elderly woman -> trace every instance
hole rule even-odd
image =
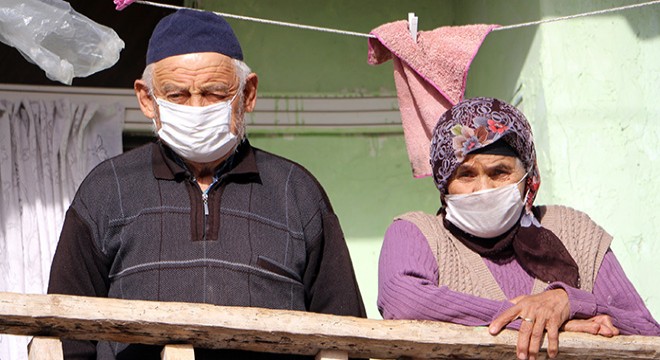
[[[442,115],[434,131],[431,149],[431,164],[442,205],[437,215],[410,213],[397,217],[386,232],[379,263],[379,310],[385,319],[418,319],[443,321],[472,326],[489,326],[490,334],[496,334],[505,327],[518,330],[517,356],[522,359],[537,357],[545,331],[548,337],[547,351],[550,358],[558,354],[558,330],[576,331],[607,336],[622,334],[660,335],[660,325],[654,320],[609,247],[612,237],[583,213],[564,206],[533,206],[540,182],[530,125],[522,113],[504,101],[488,98],[475,98],[461,102]]]

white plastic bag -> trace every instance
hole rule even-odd
[[[72,9],[69,3],[61,0],[0,0],[0,41],[19,50],[24,57],[44,70],[48,78],[71,86],[73,77],[85,77],[112,66],[118,61],[120,52],[125,44],[111,28],[98,24]]]

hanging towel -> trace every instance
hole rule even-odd
[[[369,38],[368,63],[374,65],[393,59],[394,65],[394,76],[407,150],[414,177],[419,178],[431,175],[432,171],[429,160],[430,142],[433,130],[439,117],[449,108],[463,99],[468,71],[470,65],[487,34],[500,25],[473,25],[446,27],[441,27],[431,31],[422,31],[418,33],[416,44],[412,39],[408,27],[408,22],[404,20],[381,25],[370,32],[377,38]]]

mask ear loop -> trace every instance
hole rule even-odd
[[[156,122],[156,118],[155,117],[151,119],[152,121],[152,130],[154,133],[154,134],[158,135],[158,130]]]
[[[526,183],[526,191],[524,196],[522,200],[525,205],[524,213],[519,224],[523,227],[529,227],[533,225],[540,228],[541,225],[534,215],[530,208],[529,211],[526,207],[528,195],[531,193]],[[525,175],[522,179],[527,179],[532,170],[531,168]]]
[[[160,115],[160,110],[159,105],[157,101],[157,99],[154,93],[152,88],[149,88],[149,96],[152,98],[153,102],[155,108],[154,109],[155,113],[157,110],[158,118]],[[157,120],[156,116],[155,116],[150,120],[152,120],[152,124],[154,133],[158,136],[158,132],[159,130],[156,122]]]
[[[159,106],[156,100],[157,99],[151,86],[149,86],[148,89],[148,95],[152,100],[155,108],[158,108]],[[152,129],[154,133],[157,137],[158,135],[158,128],[156,122],[156,117],[151,117],[152,123]]]

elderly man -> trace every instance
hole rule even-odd
[[[364,317],[365,312],[349,255],[338,220],[324,191],[311,174],[298,164],[252,147],[245,136],[244,114],[255,109],[258,79],[244,63],[240,45],[228,23],[221,17],[212,13],[193,10],[180,10],[162,20],[155,29],[149,43],[146,68],[142,79],[135,82],[135,90],[142,112],[154,122],[160,140],[104,162],[92,171],[81,185],[67,213],[51,271],[49,293],[165,301],[176,301],[295,310]],[[160,348],[114,343],[66,341],[64,345],[66,359],[158,359]],[[224,353],[224,358],[260,358],[267,354]],[[219,352],[196,349],[196,358],[218,358]]]
[[[438,214],[410,213],[400,216],[387,230],[380,257],[378,307],[384,317],[390,319],[419,319],[444,321],[473,326],[489,326],[490,333],[497,334],[504,326],[518,330],[517,354],[520,359],[536,359],[545,333],[548,339],[547,352],[551,359],[558,354],[558,330],[585,332],[609,337],[621,334],[660,335],[660,328],[627,278],[609,246],[612,238],[584,213],[562,206],[532,206],[540,184],[535,152],[530,126],[523,114],[507,103],[490,97],[463,100],[442,115],[435,129],[431,149],[431,161],[435,183],[439,190],[442,206]]]

